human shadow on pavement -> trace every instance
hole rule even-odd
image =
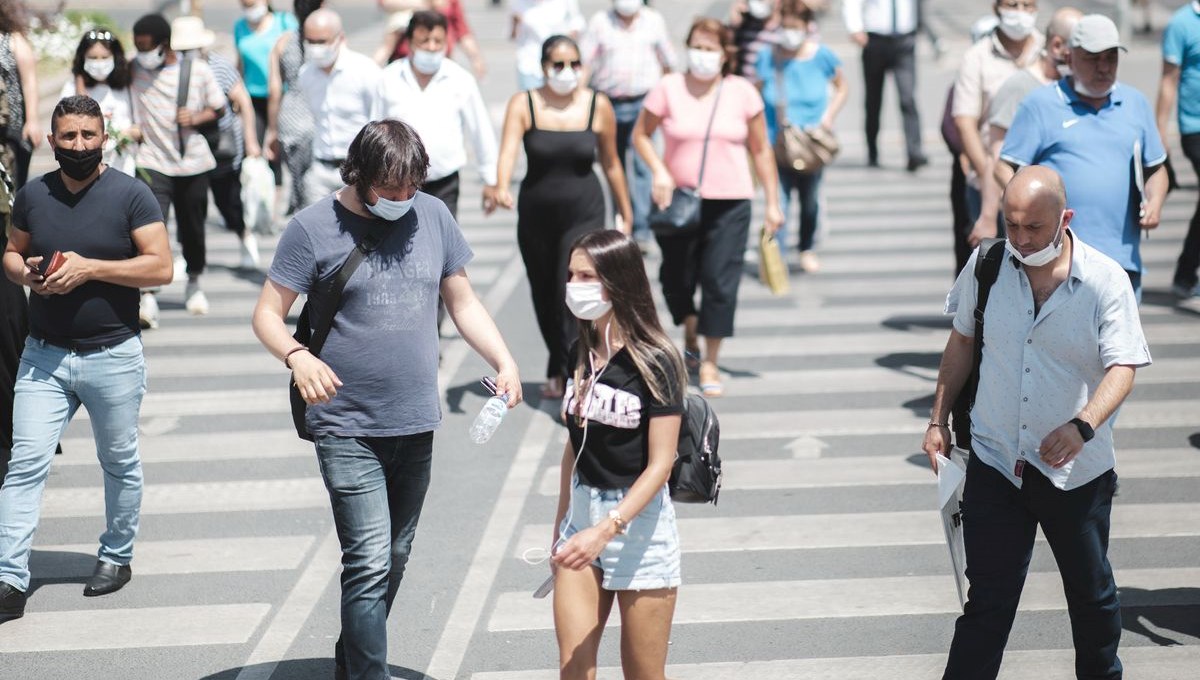
[[[97,558],[95,553],[87,553],[40,550],[35,548],[31,551],[29,566],[32,577],[26,594],[31,600],[41,586],[77,583],[81,585],[87,582],[95,567]],[[40,576],[48,573],[58,575],[53,577]]]
[[[279,662],[267,677],[280,680],[327,680],[333,677],[335,668],[333,657],[327,658],[311,658],[286,660]],[[199,678],[199,680],[234,680],[244,671],[266,670],[264,667],[270,664],[257,664],[249,666],[228,669]],[[437,680],[419,671],[389,664],[389,676],[394,680]]]
[[[904,331],[931,329],[943,329],[949,331],[952,327],[953,318],[948,315],[897,315],[883,320],[880,325],[888,329]]]
[[[457,414],[465,413],[462,404],[463,397],[467,394],[473,394],[485,399],[492,396],[478,380],[467,383],[448,387],[445,392],[446,401],[449,412]],[[538,411],[549,412],[543,407],[543,403],[552,405],[555,417],[562,398],[550,398],[542,397],[540,392],[541,384],[522,381],[523,403]]]
[[[1153,590],[1125,587],[1119,587],[1118,591],[1122,604],[1122,627],[1130,633],[1144,636],[1156,645],[1167,646],[1194,644],[1195,638],[1200,638],[1200,588],[1169,588]],[[1178,633],[1183,639],[1171,638],[1170,633]]]
[[[235,266],[208,264],[209,270],[224,270],[236,278],[260,286],[266,281],[267,277],[266,272],[260,269],[246,269]]]
[[[1191,446],[1194,448],[1200,449],[1200,432],[1197,432],[1189,436],[1188,440]]]

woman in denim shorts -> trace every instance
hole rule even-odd
[[[563,413],[570,435],[564,454],[552,560],[555,577],[554,613],[562,679],[584,679],[594,675],[601,635],[615,599],[621,613],[622,660],[625,676],[648,680],[662,680],[680,576],[680,550],[674,510],[667,487],[676,452],[687,377],[682,357],[660,325],[637,243],[615,230],[586,233],[573,245],[565,302],[579,321],[579,340],[573,352],[576,362],[563,399]]]

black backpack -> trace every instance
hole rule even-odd
[[[669,491],[674,502],[693,503],[717,503],[722,480],[722,463],[717,451],[719,442],[719,420],[708,402],[698,394],[690,393],[685,398],[678,442],[677,455],[669,482]]]
[[[951,421],[954,443],[959,448],[973,452],[972,444],[970,412],[974,405],[978,386],[984,339],[984,314],[992,286],[997,280],[1005,252],[1005,238],[989,238],[982,241],[980,245],[974,272],[975,277],[978,283],[977,302],[974,312],[975,328],[972,369],[952,408]]]

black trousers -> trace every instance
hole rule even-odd
[[[963,531],[969,584],[968,599],[963,615],[958,618],[943,680],[992,680],[997,677],[1006,643],[1015,617],[1039,525],[1057,562],[1065,591],[1076,658],[1074,667],[1078,679],[1119,680],[1123,674],[1117,651],[1122,629],[1120,604],[1111,566],[1107,557],[1112,499],[1117,483],[1116,473],[1111,469],[1089,483],[1067,492],[1059,489],[1031,465],[1025,465],[1020,489],[999,472],[973,456],[968,465],[963,501]]]
[[[457,215],[460,185],[460,176],[457,171],[450,175],[436,180],[428,181],[422,186],[421,191],[437,198],[445,204],[453,217],[457,220]]]
[[[262,145],[264,141],[268,117],[268,98],[262,98],[250,97],[255,113],[256,128],[255,132],[257,141]],[[282,186],[282,166],[281,159],[277,156],[275,160],[268,162],[273,174],[276,187]],[[246,134],[250,131],[244,131]]]
[[[698,334],[707,337],[722,338],[732,336],[738,291],[742,275],[751,214],[750,200],[705,200],[701,204],[701,224],[697,233],[681,236],[657,237],[662,255],[659,277],[666,303],[676,325],[681,325],[688,316],[698,315]],[[695,295],[698,285],[701,291],[701,303],[698,310],[695,303]]]
[[[26,297],[23,288],[0,276],[0,485],[7,471],[12,445],[12,414],[14,402],[14,388],[21,355],[28,332],[28,314]],[[5,240],[0,236],[0,243]]]
[[[160,206],[165,220],[173,203],[175,207],[177,230],[176,237],[181,246],[183,256],[187,264],[188,277],[200,276],[206,265],[205,223],[207,216],[209,177],[207,173],[183,177],[172,177],[147,168],[146,173],[150,180],[150,186]]]
[[[865,129],[869,160],[878,160],[877,136],[879,131],[884,82],[888,71],[892,72],[898,91],[906,144],[907,157],[909,161],[924,158],[921,146],[920,125],[915,96],[915,55],[916,33],[896,36],[871,33],[868,37],[867,45],[863,49],[862,58],[865,88]]]
[[[1197,271],[1200,267],[1200,202],[1198,202],[1196,210],[1191,219],[1181,252],[1178,258],[1173,279],[1173,283],[1189,288],[1196,286],[1198,281]],[[1198,175],[1200,175],[1200,134],[1182,135],[1181,144],[1185,155],[1192,164]]]
[[[214,202],[225,223],[227,229],[234,232],[241,238],[245,232],[244,207],[241,196],[240,169],[227,164],[219,164],[217,168],[209,172],[209,182]]]
[[[952,172],[949,195],[952,211],[955,263],[955,277],[960,272],[968,260],[973,249],[969,246],[968,235],[973,228],[966,197],[967,186],[967,178],[956,155],[952,159]]]

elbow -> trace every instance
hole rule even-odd
[[[168,285],[173,282],[174,276],[174,267],[173,262],[169,256],[159,258],[159,263],[147,284],[151,286],[163,286]]]

